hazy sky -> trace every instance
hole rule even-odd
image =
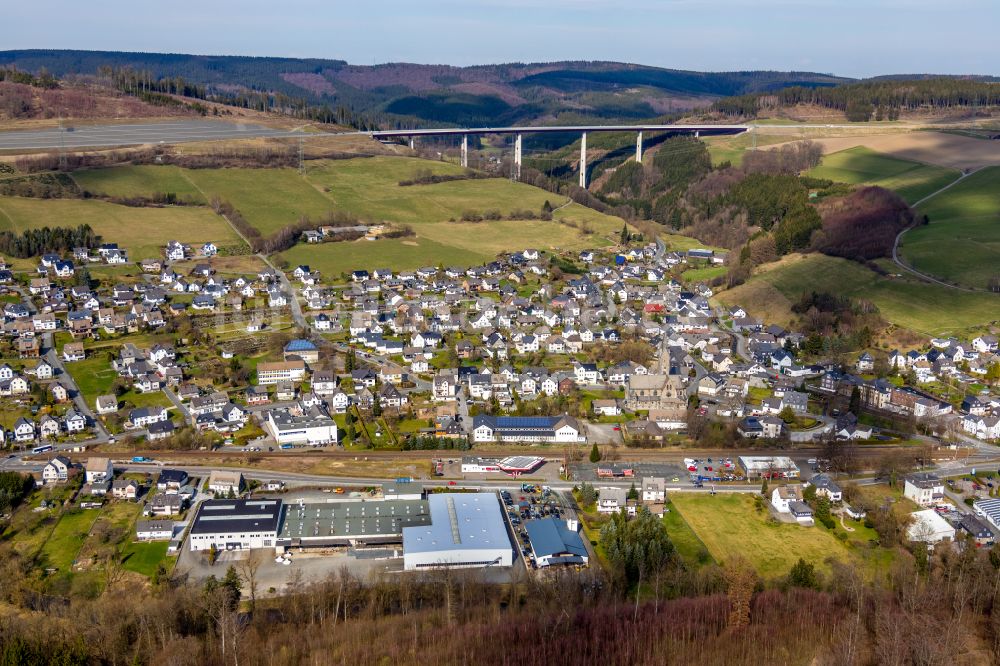
[[[345,2],[341,0],[172,0],[7,0],[0,24],[0,49],[57,48],[338,58],[357,64],[397,61],[458,64],[562,60],[615,60],[694,70],[795,69],[858,76],[892,73],[963,73],[1000,74],[1000,42],[995,35],[1000,22],[1000,1],[988,0],[376,0]]]

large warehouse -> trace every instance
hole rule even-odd
[[[190,530],[189,544],[192,551],[210,550],[213,545],[220,550],[238,550],[254,548],[275,547],[281,517],[282,501],[278,499],[262,499],[260,500],[207,500],[201,503]]]
[[[400,543],[404,527],[426,525],[431,523],[427,500],[386,499],[371,501],[345,501],[321,503],[308,503],[302,502],[288,505],[277,538],[276,545],[288,547],[309,547],[350,546]]]
[[[494,566],[511,567],[513,562],[513,550],[497,495],[493,493],[443,493],[429,495],[430,525],[403,527],[404,570],[447,567],[477,567]]]

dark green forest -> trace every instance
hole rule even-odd
[[[901,112],[923,109],[945,109],[957,107],[988,107],[1000,104],[1000,88],[991,80],[979,78],[938,77],[912,80],[883,79],[852,83],[831,87],[792,86],[770,93],[753,93],[721,99],[713,104],[713,109],[729,116],[752,118],[780,107],[788,107],[800,104],[812,104],[845,112],[848,120],[856,122],[890,120],[898,119]]]

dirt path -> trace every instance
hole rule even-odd
[[[854,532],[855,528],[847,526],[844,521],[844,516],[842,512],[839,516],[841,525],[845,531],[850,532]]]

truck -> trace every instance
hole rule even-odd
[[[144,456],[133,456],[131,460],[132,463],[149,463],[153,462],[153,460]]]
[[[280,445],[280,449],[284,450],[288,450],[293,448],[295,447],[291,444],[289,443],[285,443]]]
[[[412,478],[410,477],[397,477],[395,481],[397,483],[408,483],[412,482]]]

